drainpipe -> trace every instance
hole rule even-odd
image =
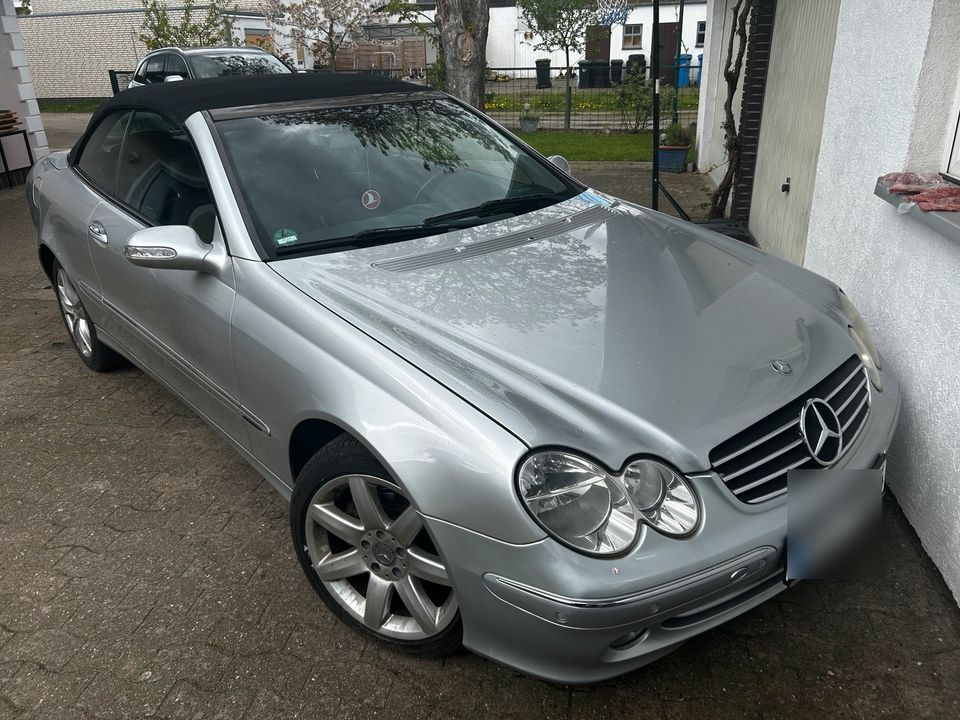
[[[651,206],[652,210],[658,210],[659,172],[659,166],[660,106],[660,98],[659,94],[660,86],[660,55],[659,0],[653,0],[652,54],[650,67],[652,80],[654,84],[653,105],[653,118],[652,141],[653,149],[652,166],[652,188]]]
[[[680,0],[679,7],[677,45],[674,62],[675,66],[673,109],[672,123],[678,124],[679,120],[678,108],[679,92],[680,89],[679,84],[680,70],[679,59],[683,44],[682,38],[684,9],[685,0]]]

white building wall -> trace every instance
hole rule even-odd
[[[48,153],[47,141],[40,116],[31,74],[23,44],[13,0],[0,0],[0,108],[16,112],[21,126],[26,129],[34,160]],[[16,169],[30,166],[29,158],[22,142],[22,136],[9,136],[1,140],[9,169]]]
[[[627,59],[629,55],[643,53],[649,65],[651,61],[653,15],[653,8],[649,5],[631,8],[625,24],[642,24],[642,48],[623,48],[623,25],[613,26],[611,30],[611,59]],[[696,45],[697,23],[707,20],[707,1],[698,2],[693,1],[685,3],[681,37],[683,48],[681,53],[693,55],[692,64],[698,64],[698,55],[704,53],[704,47]],[[679,4],[661,3],[659,18],[661,24],[679,22]],[[707,33],[711,30],[707,22]]]
[[[519,51],[524,47],[520,44],[523,40],[522,33],[519,28],[517,7],[496,7],[489,10],[490,15],[486,53],[487,65],[492,68],[502,68],[532,66],[533,58],[531,53],[529,62],[522,62],[526,59]],[[526,49],[528,54],[533,50],[527,43]]]
[[[901,379],[903,406],[898,433],[891,451],[888,480],[900,504],[955,596],[960,600],[960,379],[955,369],[960,353],[960,245],[930,230],[872,195],[877,176],[902,169],[937,170],[949,125],[957,120],[952,104],[960,77],[960,4],[954,0],[843,0],[840,9],[807,241],[805,266],[838,282],[860,308],[874,330],[885,364]]]
[[[726,84],[722,75],[730,33],[733,27],[732,9],[735,0],[710,0],[707,4],[707,34],[705,47],[703,75],[701,79],[701,92],[698,110],[697,141],[697,167],[714,184],[719,183],[726,169],[726,154],[724,148],[724,131],[721,125],[725,117],[723,107],[727,93]],[[738,83],[731,106],[735,120],[739,124],[741,104],[742,83]]]
[[[796,263],[803,263],[804,252],[827,94],[840,0],[806,0],[802,3],[778,2],[776,7],[748,227],[761,248]],[[782,186],[789,177],[790,191],[782,192]]]

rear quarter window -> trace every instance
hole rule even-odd
[[[129,110],[113,112],[104,117],[94,129],[82,148],[80,156],[76,162],[76,167],[86,179],[104,193],[113,197],[116,192],[116,177],[125,130],[132,114]]]

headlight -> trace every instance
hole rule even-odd
[[[638,537],[641,520],[666,535],[681,536],[693,532],[699,521],[699,503],[686,480],[662,463],[648,459],[634,461],[619,475],[610,474],[590,460],[561,451],[547,451],[532,455],[521,466],[517,481],[521,498],[537,522],[556,538],[576,549],[595,554],[612,555],[625,551]]]
[[[869,329],[864,319],[848,297],[841,291],[840,296],[844,312],[848,320],[849,333],[858,349],[858,354],[866,369],[869,378],[878,391],[882,391],[882,380],[879,372],[881,368],[879,356]]]

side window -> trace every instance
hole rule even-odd
[[[145,75],[147,83],[156,83],[163,82],[164,74],[164,66],[167,56],[166,54],[159,54],[148,59],[146,66]]]
[[[147,61],[142,61],[139,65],[136,71],[133,79],[137,82],[143,84],[147,83],[146,74]]]
[[[132,114],[131,111],[121,111],[110,114],[101,120],[84,145],[76,166],[89,181],[108,196],[115,193],[117,172],[124,132]]]
[[[205,242],[212,242],[216,214],[209,188],[192,144],[183,128],[165,117],[151,112],[136,111],[124,141],[117,177],[117,198],[153,225],[190,225]]]
[[[179,55],[175,54],[171,54],[168,56],[164,76],[177,75],[185,79],[189,78],[189,72],[187,68],[185,60]]]

